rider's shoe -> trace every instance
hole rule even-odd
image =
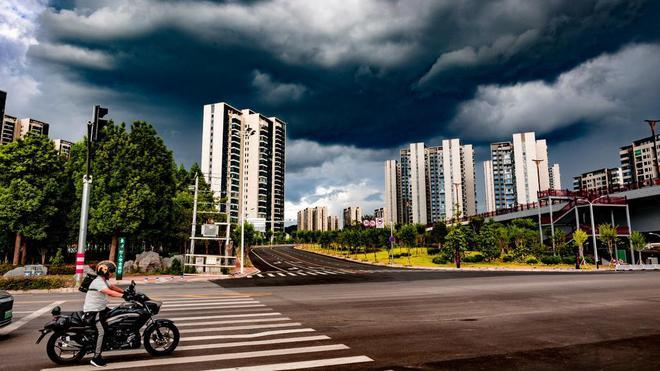
[[[100,356],[96,357],[94,357],[90,362],[90,364],[96,367],[103,367],[107,365],[107,362]]]

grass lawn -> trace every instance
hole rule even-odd
[[[410,251],[411,257],[403,256],[394,259],[392,263],[406,266],[429,267],[455,267],[454,261],[444,264],[436,264],[432,262],[434,255],[428,255],[426,247],[414,248],[409,249],[400,247],[395,247],[391,253],[395,256],[404,254]],[[389,262],[387,249],[376,252],[375,257],[373,252],[356,254],[345,251],[338,251],[333,249],[321,248],[321,246],[316,244],[303,244],[296,247],[313,252],[318,252],[331,255],[350,258],[359,261],[387,264]],[[535,264],[529,264],[518,262],[504,262],[498,260],[493,262],[471,263],[461,262],[461,267],[472,268],[493,268],[532,269],[537,268],[574,269],[574,265],[565,264],[547,265],[541,263]],[[595,265],[590,265],[581,269],[595,269]],[[469,256],[477,252],[467,252]]]

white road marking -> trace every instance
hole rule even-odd
[[[270,277],[275,277],[275,275],[270,273],[268,273],[266,274]]]
[[[263,304],[251,304],[247,305],[236,305],[218,306],[206,308],[172,308],[174,309],[163,308],[160,312],[184,311],[198,310],[211,309],[227,309],[244,308],[265,307],[265,305]]]
[[[265,340],[258,340],[235,342],[229,342],[205,344],[181,346],[176,347],[176,352],[195,350],[212,349],[263,345],[278,344],[302,342],[313,341],[330,340],[331,338],[325,335],[317,335],[319,336],[296,337]],[[130,355],[135,354],[147,354],[146,350],[142,349],[137,349],[135,350],[114,351],[110,351],[106,354],[111,357],[114,356]]]
[[[113,362],[108,364],[104,369],[121,369],[145,367],[151,367],[163,365],[187,364],[191,363],[210,362],[226,360],[243,359],[249,359],[259,357],[266,357],[282,355],[299,354],[350,349],[341,343],[336,345],[328,345],[280,349],[246,352],[206,355],[202,355],[183,357],[171,357],[161,358],[151,357],[145,360],[122,362]],[[94,366],[85,365],[81,366],[65,367],[45,369],[46,370],[67,370],[71,371],[86,370],[95,370]]]
[[[374,362],[371,358],[364,356],[355,356],[353,357],[347,357],[323,359],[296,362],[273,364],[269,364],[254,366],[239,367],[231,368],[208,370],[206,371],[229,371],[233,370],[238,371],[269,371],[288,370],[305,369],[309,368],[333,366],[369,362]]]
[[[9,334],[10,333],[25,325],[30,321],[41,316],[42,315],[52,310],[56,306],[63,304],[66,301],[56,301],[36,311],[32,312],[32,313],[5,327],[0,330],[0,336]]]
[[[291,272],[287,272],[288,275],[293,276],[298,276],[296,274]]]
[[[318,274],[310,271],[308,271],[305,273],[312,275],[316,275]]]
[[[261,274],[257,274],[258,277],[265,277]]]
[[[187,297],[165,298],[158,298],[154,300],[159,300],[165,302],[178,302],[191,301],[214,300],[232,300],[246,298],[252,298],[248,295],[227,295],[225,296],[209,296]]]
[[[297,274],[304,276],[308,275],[302,272],[297,272]]]
[[[243,323],[251,323],[270,322],[287,321],[291,319],[287,317],[282,317],[280,318],[258,318],[242,320],[232,320],[216,321],[212,321],[177,323],[177,327],[203,326],[214,325],[232,324]]]
[[[231,298],[203,299],[175,300],[177,301],[162,301],[163,304],[168,305],[174,304],[176,305],[180,304],[193,303],[199,303],[216,302],[220,303],[221,302],[242,301],[247,300],[255,300],[250,297],[237,297],[235,298]]]
[[[318,274],[324,275],[328,275],[328,274],[327,272],[315,270],[314,272]]]
[[[237,318],[241,318],[269,316],[278,316],[282,314],[278,312],[267,312],[265,313],[260,313],[238,314],[221,315],[201,316],[177,317],[172,318],[168,318],[169,320],[174,321],[186,321],[208,319],[214,319]]]
[[[229,331],[244,330],[261,329],[270,328],[275,328],[292,327],[301,326],[302,324],[298,322],[291,322],[293,323],[275,324],[246,325],[238,326],[215,327],[207,328],[203,328],[199,329],[197,328],[181,329],[179,333],[192,333],[215,332]]]
[[[175,304],[163,304],[163,307],[167,308],[180,307],[206,306],[210,308],[220,307],[225,305],[246,304],[250,303],[254,304],[259,302],[252,299],[243,299],[235,301],[217,302],[205,302],[197,303]]]
[[[278,272],[277,273],[278,275],[284,277],[285,275],[285,274]]]
[[[315,332],[315,330],[311,328],[304,328],[300,329],[280,330],[267,331],[249,334],[239,334],[217,335],[204,336],[186,337],[182,337],[180,340],[181,342],[194,341],[215,340],[220,339],[244,339],[262,337],[274,335],[279,335],[292,333]]]

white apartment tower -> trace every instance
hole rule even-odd
[[[398,218],[397,182],[398,165],[396,160],[385,161],[385,196],[384,219],[385,224],[388,225],[396,223]]]
[[[486,210],[490,212],[500,209],[509,208],[538,201],[537,194],[539,190],[561,189],[560,171],[559,164],[549,165],[548,158],[547,144],[545,139],[537,140],[534,132],[513,134],[513,142],[500,142],[491,144],[491,160],[484,163],[486,204]]]
[[[387,210],[391,203],[391,199],[397,198],[397,222],[405,224],[413,223],[430,224],[439,221],[448,221],[458,215],[467,216],[476,214],[477,208],[473,151],[472,145],[461,145],[458,139],[443,140],[442,146],[427,147],[422,143],[414,143],[400,152],[401,156],[399,165],[394,161],[387,161],[385,165],[386,201],[386,218],[392,214]],[[392,191],[392,184],[396,184],[396,196]],[[394,173],[396,179],[392,179]]]
[[[203,130],[201,168],[213,192],[224,201],[220,210],[227,212],[229,219],[232,223],[239,223],[240,207],[243,207],[245,218],[264,218],[268,230],[283,231],[284,223],[284,179],[285,157],[285,123],[276,117],[266,117],[249,109],[238,110],[225,102],[205,105],[203,111]]]
[[[355,207],[351,206],[343,209],[343,227],[351,226],[362,222],[362,212],[360,207]]]

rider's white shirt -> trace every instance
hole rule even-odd
[[[92,281],[86,294],[83,309],[84,312],[96,312],[104,310],[107,306],[108,300],[106,294],[99,291],[103,289],[110,287],[101,276],[99,276]]]

